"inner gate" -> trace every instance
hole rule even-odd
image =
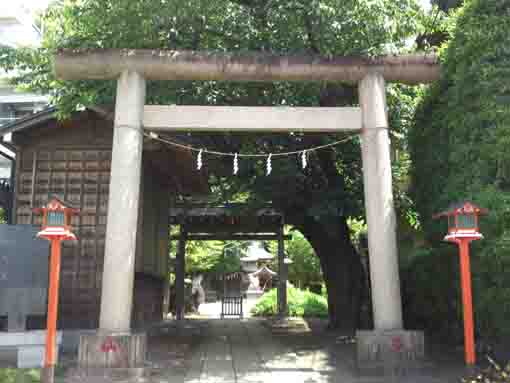
[[[278,242],[278,278],[277,291],[279,316],[283,317],[287,316],[287,296],[286,291],[287,279],[285,263],[285,257],[284,240],[290,238],[284,235],[284,216],[272,208],[249,209],[241,204],[228,205],[230,206],[215,207],[196,205],[179,205],[171,208],[169,213],[170,225],[179,225],[180,231],[178,235],[171,236],[170,239],[178,241],[175,270],[176,282],[176,320],[184,319],[184,309],[185,289],[184,278],[186,241],[191,240],[197,241],[214,240],[242,240],[263,241],[274,240]],[[222,298],[222,309],[221,316],[243,316],[242,295],[239,291],[239,296],[223,293]]]

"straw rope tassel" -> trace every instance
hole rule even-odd
[[[304,170],[307,166],[307,156],[306,154],[307,150],[304,150],[302,153],[301,157],[302,163],[302,167]]]
[[[203,165],[202,156],[203,150],[201,149],[197,157],[197,170],[201,170],[201,169]]]
[[[233,164],[233,174],[236,175],[237,175],[239,170],[238,161],[238,155],[236,152],[234,157]]]

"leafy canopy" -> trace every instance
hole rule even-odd
[[[299,54],[342,55],[375,55],[405,51],[410,43],[423,28],[423,14],[416,0],[142,0],[65,0],[55,4],[46,14],[42,23],[46,32],[41,49],[0,50],[0,66],[19,69],[18,84],[27,88],[51,93],[62,115],[84,106],[113,103],[115,86],[114,81],[80,81],[68,82],[55,79],[51,69],[51,56],[60,49],[118,48],[183,49],[241,52],[252,51]],[[330,276],[344,274],[344,279],[329,277],[328,287],[359,284],[352,273],[338,261],[353,255],[349,260],[356,259],[347,230],[340,230],[347,217],[363,217],[362,169],[359,142],[354,139],[333,149],[310,154],[308,169],[302,170],[296,158],[274,161],[272,176],[265,177],[262,163],[241,161],[239,175],[232,178],[232,163],[205,159],[211,186],[220,201],[242,200],[253,202],[270,202],[284,212],[287,221],[306,221],[309,230],[338,244],[318,255],[329,262]],[[148,82],[147,102],[157,104],[226,105],[351,106],[357,104],[356,87],[338,83],[241,83],[205,81],[182,81],[178,82]],[[298,150],[339,140],[337,135],[296,134],[287,135],[245,136],[224,134],[211,138],[196,135],[181,137],[220,151],[262,153]],[[388,98],[394,147],[405,157],[404,137],[409,127],[414,89],[389,85]],[[395,161],[395,186],[403,189],[397,193],[400,208],[409,209],[412,205],[405,192],[408,165],[402,166]],[[340,305],[333,305],[333,297],[330,301],[330,313],[346,316],[337,308],[356,299],[339,299]],[[351,292],[343,288],[345,295]]]
[[[249,244],[247,241],[220,241],[216,240],[208,241],[195,241],[191,240],[186,242],[186,255],[185,274],[191,275],[207,273],[218,274],[240,271],[240,260]],[[173,243],[170,247],[170,258],[176,258],[177,243]]]
[[[314,53],[324,55],[372,55],[401,52],[416,33],[423,18],[422,11],[415,0],[189,0],[147,0],[143,1],[117,0],[65,0],[52,5],[41,21],[45,31],[42,47],[38,49],[0,49],[0,67],[21,70],[15,81],[22,87],[51,94],[53,101],[64,115],[82,106],[113,103],[115,86],[114,81],[64,81],[55,79],[51,66],[52,55],[60,49],[116,48],[183,49],[223,51],[259,51],[289,53]],[[296,162],[280,161],[274,171],[287,176],[256,182],[252,178],[262,176],[260,164],[241,164],[242,180],[229,195],[256,190],[261,200],[272,200],[274,190],[281,190],[281,195],[292,195],[296,206],[314,206],[312,214],[330,213],[362,216],[360,155],[358,143],[354,140],[319,158],[311,158],[316,164],[312,169],[313,177],[300,171]],[[356,96],[353,88],[337,84],[275,82],[270,84],[183,81],[179,82],[149,82],[147,93],[148,103],[169,104],[334,106],[356,104]],[[304,138],[300,135],[227,140],[224,149],[231,151],[242,148],[256,152],[300,149],[327,142],[337,137]],[[324,163],[332,161],[333,169],[324,169]],[[226,180],[220,177],[216,184],[223,185]]]
[[[313,249],[302,233],[296,230],[291,230],[291,240],[285,241],[285,254],[292,262],[288,267],[288,280],[299,288],[304,289],[316,285],[320,286],[323,282],[323,278],[321,273],[320,262]],[[277,255],[277,243],[274,241],[269,244],[270,252]],[[271,267],[277,271],[277,258],[276,256]]]

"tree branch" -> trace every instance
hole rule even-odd
[[[311,18],[309,12],[305,11],[304,13],[303,11],[303,18],[306,31],[308,40],[310,45],[310,49],[313,54],[320,54],[320,51],[318,42],[315,38],[313,31],[313,26]]]

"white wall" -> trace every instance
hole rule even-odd
[[[35,46],[39,45],[41,38],[40,32],[34,27],[32,11],[28,8],[23,6],[19,1],[11,1],[2,2],[0,5],[0,40],[1,44],[13,47],[28,46]]]
[[[17,0],[11,1],[7,0],[5,1],[0,1],[0,45],[6,45],[15,48],[26,46],[35,47],[39,45],[41,41],[41,33],[35,26],[31,8],[24,7],[21,1]],[[11,110],[17,111],[16,114],[25,113],[31,113],[37,108],[48,103],[47,98],[43,96],[31,93],[16,91],[13,87],[8,84],[8,78],[14,73],[6,73],[0,69],[0,126],[12,122],[12,115]]]
[[[11,172],[10,168],[11,164],[11,162],[3,157],[1,155],[0,158],[0,178],[10,178]]]

